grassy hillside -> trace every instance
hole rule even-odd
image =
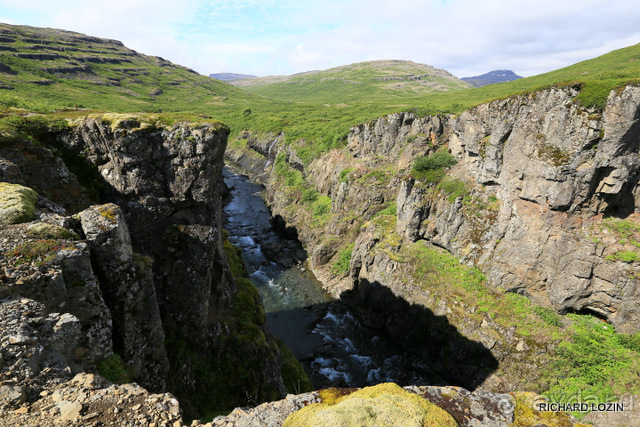
[[[0,106],[29,108],[40,111],[61,107],[79,107],[118,112],[141,112],[176,111],[194,113],[222,120],[230,126],[233,135],[245,129],[261,132],[284,132],[288,143],[300,141],[307,161],[319,153],[342,144],[351,126],[397,111],[413,111],[421,115],[459,112],[486,101],[554,85],[580,85],[582,89],[576,101],[593,108],[602,107],[610,90],[630,82],[637,83],[640,76],[640,44],[614,51],[602,56],[542,75],[476,88],[461,89],[465,84],[445,71],[406,61],[377,61],[350,65],[320,72],[311,72],[284,78],[252,79],[239,88],[205,76],[160,58],[140,54],[113,40],[101,39],[67,31],[0,24]],[[280,101],[244,91],[261,92]]]
[[[352,64],[321,71],[313,71],[287,76],[273,76],[232,81],[232,84],[249,92],[282,101],[313,103],[325,103],[336,104],[388,99],[403,99],[431,93],[467,88],[470,86],[446,71],[428,65],[399,60],[383,60]]]
[[[627,83],[640,84],[640,43],[626,48],[616,50],[596,58],[580,62],[570,66],[546,73],[505,83],[496,84],[466,91],[452,93],[448,100],[454,103],[460,103],[465,106],[473,103],[477,104],[490,99],[503,97],[513,94],[531,91],[552,85],[573,84],[579,84],[582,88],[577,101],[588,107],[602,108],[607,97],[612,89],[623,86]]]
[[[204,111],[213,106],[240,107],[249,103],[260,103],[259,99],[222,82],[200,75],[194,71],[172,63],[159,57],[143,55],[125,47],[121,42],[93,37],[67,31],[0,24],[0,95],[30,98],[46,106],[82,107],[118,111],[174,111],[191,110]]]

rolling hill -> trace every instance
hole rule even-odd
[[[54,106],[75,106],[120,111],[173,111],[193,109],[203,111],[210,106],[221,105],[228,106],[261,101],[257,98],[223,82],[203,76],[192,70],[172,63],[160,57],[141,54],[126,47],[118,41],[88,36],[73,32],[55,29],[0,24],[0,88],[3,92],[36,99],[43,104]]]
[[[117,112],[182,112],[201,114],[221,120],[229,125],[233,135],[245,129],[257,132],[284,132],[288,142],[300,141],[320,152],[340,144],[353,126],[393,112],[412,111],[419,115],[457,113],[486,101],[555,85],[571,85],[582,88],[575,101],[587,107],[602,108],[610,91],[627,83],[640,84],[640,44],[613,51],[607,54],[541,75],[474,88],[445,71],[407,61],[377,61],[354,64],[323,71],[313,71],[292,76],[270,77],[232,81],[238,87],[207,77],[158,57],[141,54],[125,47],[121,42],[93,37],[67,31],[0,24],[0,107],[22,106],[42,111],[75,106]]]
[[[466,88],[470,86],[445,70],[435,68],[431,66],[402,60],[379,60],[352,64],[321,71],[311,71],[288,76],[272,76],[230,81],[234,85],[252,93],[282,101],[316,103],[347,103],[367,101],[383,98],[403,98]]]

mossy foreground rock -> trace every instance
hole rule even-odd
[[[35,204],[37,200],[37,193],[30,188],[15,184],[0,182],[0,224],[17,224],[32,221],[35,217]]]
[[[323,402],[310,405],[290,415],[284,423],[284,427],[323,426],[426,426],[459,426],[454,418],[445,411],[422,398],[405,390],[393,383],[385,383],[371,387],[367,387],[350,394],[340,397],[329,395],[322,395]]]

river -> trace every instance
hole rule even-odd
[[[435,376],[429,366],[417,357],[404,351],[383,333],[371,329],[363,325],[349,307],[339,301],[333,301],[304,262],[292,263],[291,258],[304,258],[304,252],[299,242],[279,235],[272,225],[270,210],[262,198],[263,188],[225,167],[224,174],[225,183],[230,190],[230,197],[226,200],[224,211],[226,219],[225,226],[231,242],[242,249],[243,257],[253,283],[260,292],[267,317],[267,327],[290,348],[305,370],[316,388],[335,387],[361,387],[391,381],[401,385],[429,385]]]

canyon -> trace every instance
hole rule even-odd
[[[638,394],[640,227],[639,207],[640,88],[632,83],[612,90],[603,105],[584,105],[585,85],[576,82],[546,86],[481,103],[458,113],[428,114],[418,109],[381,116],[352,126],[343,138],[334,115],[351,108],[343,104],[310,114],[302,107],[276,125],[261,123],[273,102],[245,94],[157,57],[139,55],[117,42],[60,31],[1,25],[0,38],[8,53],[2,59],[10,91],[46,87],[69,101],[68,79],[81,89],[86,80],[104,92],[85,97],[87,102],[103,102],[110,90],[139,97],[152,109],[189,105],[179,87],[194,87],[193,99],[209,99],[191,113],[110,113],[71,108],[49,114],[11,106],[1,112],[0,150],[0,418],[9,425],[201,425],[279,425],[300,422],[301,414],[335,416],[338,407],[361,415],[396,398],[414,409],[460,425],[581,425],[572,415],[534,410],[536,401],[565,402],[581,392],[598,401],[631,400]],[[315,371],[340,368],[348,363],[297,359],[305,339],[281,342],[267,324],[313,320],[307,329],[323,330],[327,318],[353,318],[348,327],[372,343],[383,336],[427,376],[402,372],[421,384],[377,385],[323,381]],[[249,279],[271,262],[315,283],[327,292],[314,301],[275,313]],[[223,170],[226,164],[263,188],[265,223],[232,225],[231,216],[254,221],[231,201],[234,182]],[[33,83],[31,61],[51,61],[45,83]],[[242,251],[256,246],[269,257],[250,263]],[[613,419],[594,412],[581,420],[604,426]],[[630,406],[615,422],[630,425],[637,413]],[[323,341],[313,355],[325,357],[336,346]],[[161,89],[147,87],[161,66]],[[330,137],[311,138],[319,121]],[[219,113],[233,122],[233,129],[209,116]],[[137,76],[121,64],[140,62]],[[132,95],[125,86],[131,77],[137,91]],[[254,226],[252,236],[237,230]],[[210,101],[224,106],[212,113]],[[279,129],[273,132],[255,130],[261,126]],[[108,67],[111,78],[98,77]],[[101,57],[89,55],[98,45]]]
[[[567,325],[569,313],[588,314],[605,321],[622,333],[636,333],[638,282],[636,258],[638,179],[638,126],[640,94],[635,86],[612,92],[603,112],[580,107],[574,100],[578,89],[565,86],[488,102],[458,115],[418,117],[411,113],[396,113],[352,128],[344,148],[331,151],[307,164],[296,154],[296,144],[284,144],[284,135],[241,133],[230,144],[226,158],[266,187],[266,198],[283,229],[294,229],[310,254],[310,265],[330,293],[356,308],[367,325],[386,331],[444,375],[449,384],[498,392],[545,388],[540,373],[550,369],[562,338],[554,337],[555,325]],[[445,151],[456,161],[438,180],[422,179],[412,166],[417,158]],[[537,314],[519,321],[518,306],[528,306]],[[350,262],[341,275],[335,272],[344,253]],[[447,254],[452,254],[471,269],[459,269]],[[513,311],[501,312],[500,307],[511,307]],[[442,278],[451,273],[451,283]]]

